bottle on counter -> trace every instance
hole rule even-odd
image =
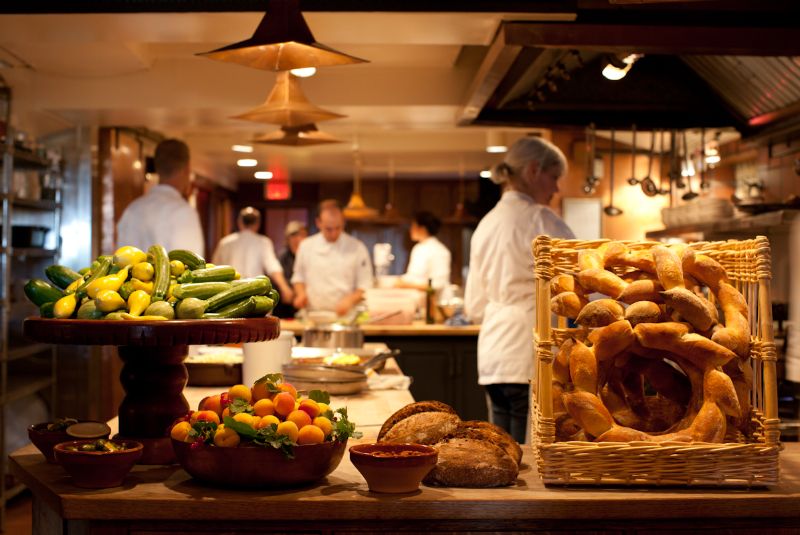
[[[432,280],[429,277],[426,290],[426,305],[425,324],[435,324],[434,311],[435,306],[434,301],[435,291],[432,285]]]

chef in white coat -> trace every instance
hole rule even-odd
[[[265,274],[269,276],[274,286],[279,290],[281,301],[291,303],[294,297],[293,293],[284,276],[283,268],[276,255],[272,240],[258,232],[261,224],[261,213],[253,207],[246,207],[241,209],[237,219],[237,224],[239,231],[224,237],[219,243],[212,257],[212,263],[235,266],[243,277],[254,277]]]
[[[365,290],[373,286],[373,273],[371,261],[366,246],[359,240],[344,232],[344,217],[339,203],[333,199],[320,202],[316,224],[319,232],[302,241],[297,250],[292,281],[295,292],[294,306],[299,309],[335,311],[339,316],[343,316],[362,300]]]
[[[469,270],[465,292],[465,310],[470,320],[482,323],[478,339],[478,364],[479,384],[485,385],[491,408],[491,420],[505,429],[519,442],[525,441],[528,424],[529,400],[529,382],[533,377],[533,329],[535,322],[535,307],[532,242],[537,235],[544,234],[561,238],[574,238],[573,233],[560,217],[547,206],[558,189],[558,179],[566,173],[567,162],[560,149],[548,141],[535,137],[525,137],[516,142],[507,153],[504,161],[493,169],[492,181],[503,186],[502,198],[480,222],[472,237]]]
[[[451,254],[449,250],[436,236],[441,225],[441,221],[429,211],[416,212],[410,227],[410,237],[416,243],[411,251],[407,271],[397,282],[397,287],[426,290],[430,279],[433,290],[440,290],[449,284],[451,268]]]
[[[186,249],[204,255],[204,237],[199,217],[195,209],[187,202],[192,188],[192,178],[189,148],[184,142],[176,139],[168,139],[159,143],[156,149],[154,158],[155,168],[159,178],[159,183],[151,188],[146,194],[133,201],[125,210],[117,224],[117,246],[131,245],[145,251],[152,245],[157,244],[163,245],[167,251],[175,249]]]

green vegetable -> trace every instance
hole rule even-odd
[[[105,320],[110,320],[121,321],[125,318],[121,315],[125,312],[121,311],[115,311],[117,312],[112,312],[107,314],[102,318]]]
[[[85,267],[81,269],[78,272],[80,276],[84,276],[88,274],[91,270],[91,268],[89,267]]]
[[[246,317],[253,314],[256,304],[253,297],[249,297],[235,303],[233,303],[219,310],[214,317],[221,318],[239,318]]]
[[[255,306],[253,310],[251,315],[255,317],[265,316],[271,312],[275,305],[275,303],[270,297],[262,296],[255,296],[251,297],[255,302]]]
[[[31,279],[24,285],[24,292],[30,301],[37,306],[42,306],[43,304],[56,301],[65,295],[63,291],[54,287],[45,281],[40,279]]]
[[[54,310],[55,302],[50,302],[42,304],[39,308],[40,312],[40,316],[46,318],[54,318]]]
[[[158,301],[150,304],[147,308],[144,313],[147,316],[162,316],[168,319],[174,319],[175,315],[175,312],[172,306],[168,302],[164,301]]]
[[[160,245],[153,245],[148,249],[148,253],[153,257],[153,264],[155,271],[153,280],[154,284],[152,297],[152,301],[157,301],[164,300],[169,287],[170,277],[170,268],[168,255],[164,247]]]
[[[177,286],[173,291],[173,296],[178,299],[182,299],[190,297],[201,299],[206,299],[231,288],[231,284],[227,282],[204,282],[202,283],[188,283]]]
[[[197,254],[191,251],[182,249],[177,249],[169,252],[168,257],[170,261],[175,260],[181,261],[190,270],[195,270],[204,268],[206,263],[204,258]]]
[[[294,459],[293,448],[295,444],[288,435],[280,434],[277,433],[277,425],[273,424],[261,428],[256,431],[250,426],[237,421],[229,416],[224,416],[224,426],[237,432],[241,437],[245,438],[252,439],[253,443],[265,447],[270,447],[281,450],[288,459]]]
[[[268,279],[256,278],[244,284],[235,285],[230,289],[215,295],[207,300],[208,305],[206,309],[209,312],[215,312],[229,304],[234,303],[251,296],[263,295],[271,289],[271,285]]]
[[[361,432],[355,431],[355,423],[348,421],[347,409],[343,407],[336,410],[335,412],[337,416],[333,419],[333,428],[332,435],[335,441],[344,441],[351,437],[356,438],[361,438],[362,434]]]
[[[279,303],[280,301],[280,296],[277,290],[273,287],[269,292],[267,295],[273,302],[273,306]]]
[[[51,265],[45,269],[45,273],[48,279],[57,287],[63,289],[67,288],[71,283],[77,279],[81,278],[82,275],[67,267],[60,265]]]
[[[88,285],[96,279],[107,275],[112,265],[113,257],[108,255],[98,257],[97,262],[97,268],[92,270],[81,285],[76,290],[77,297],[81,298],[85,296]]]
[[[132,281],[127,281],[123,283],[118,292],[123,299],[127,302],[128,299],[131,293],[137,290],[136,289]]]
[[[201,319],[207,307],[207,302],[196,298],[187,298],[177,302],[175,309],[175,314],[178,319]]]
[[[77,312],[77,318],[85,320],[92,320],[99,319],[103,317],[105,313],[98,309],[97,309],[95,300],[88,300],[81,305]]]
[[[189,271],[185,271],[178,279],[179,283],[223,282],[233,281],[236,275],[236,271],[233,267],[225,265],[220,265],[209,268],[205,268]]]

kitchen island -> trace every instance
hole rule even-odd
[[[419,321],[409,325],[362,325],[366,342],[382,342],[392,349],[397,349],[401,352],[397,359],[404,373],[412,377],[411,394],[418,400],[438,400],[453,406],[463,419],[487,420],[487,407],[483,388],[478,385],[477,358],[477,339],[481,325],[451,326],[439,324],[428,325]],[[281,330],[294,332],[300,339],[305,325],[295,320],[281,320]]]

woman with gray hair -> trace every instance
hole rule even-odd
[[[492,181],[502,186],[503,192],[500,201],[480,222],[471,239],[470,261],[465,293],[465,311],[472,321],[482,324],[478,339],[478,364],[479,384],[485,386],[491,408],[490,421],[506,429],[518,442],[525,442],[529,408],[529,382],[533,376],[533,328],[535,323],[533,259],[530,243],[537,235],[546,234],[561,238],[574,238],[573,233],[560,217],[547,206],[558,191],[558,181],[567,171],[566,158],[560,149],[548,141],[537,137],[526,137],[517,141],[507,153],[503,162],[494,167]]]

